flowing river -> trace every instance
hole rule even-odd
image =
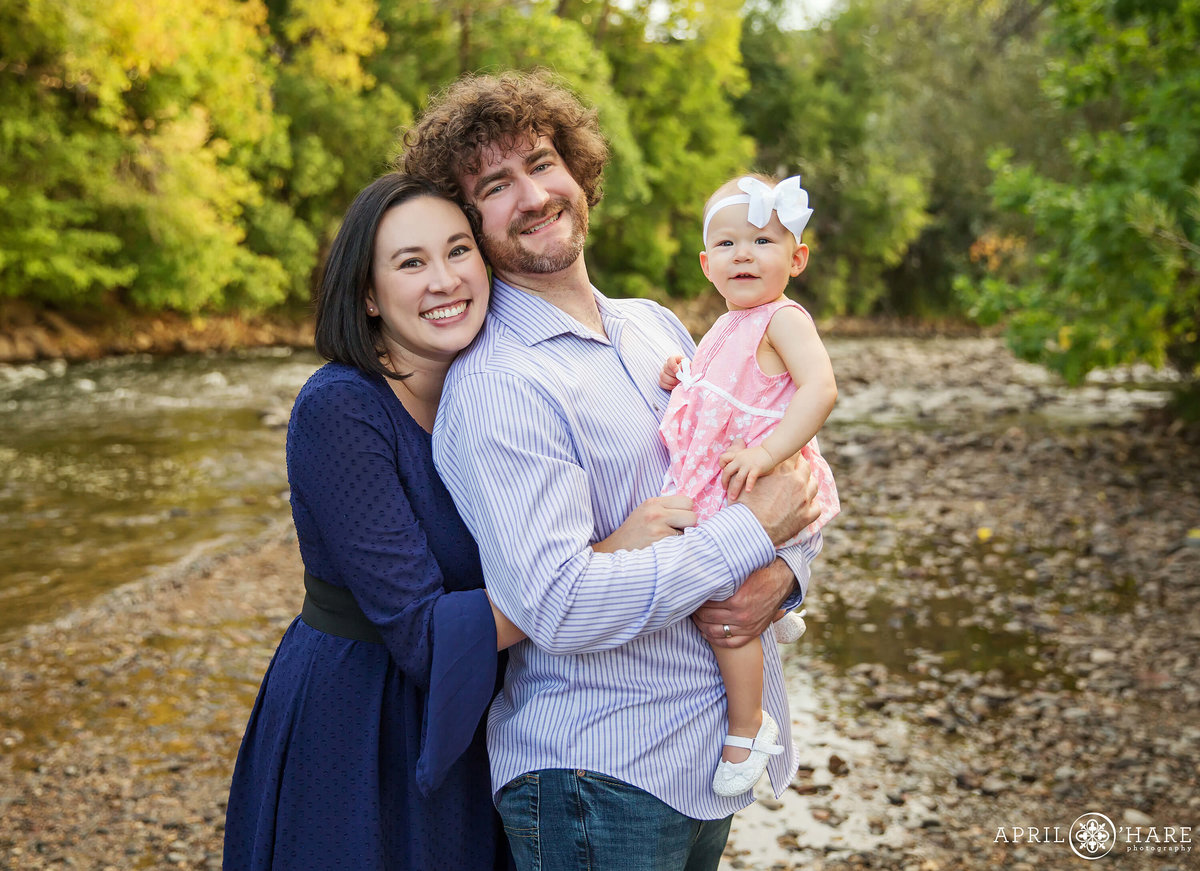
[[[0,554],[0,639],[11,637],[24,625],[49,620],[103,592],[177,562],[229,546],[289,515],[283,451],[287,415],[296,392],[320,362],[315,354],[274,350],[255,353],[165,358],[125,357],[78,365],[50,364],[0,367]]]

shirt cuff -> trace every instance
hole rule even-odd
[[[814,535],[802,544],[795,544],[779,550],[777,554],[788,565],[796,579],[797,587],[785,600],[781,607],[785,610],[792,610],[799,606],[805,598],[811,577],[811,562],[822,549],[823,541],[819,530]]]
[[[749,508],[741,504],[735,504],[724,508],[698,527],[714,539],[733,579],[733,587],[713,595],[714,599],[725,598],[732,594],[751,573],[771,563],[776,555],[775,547],[763,528]]]

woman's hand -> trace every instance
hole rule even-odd
[[[646,547],[665,537],[682,534],[683,530],[696,525],[698,517],[692,509],[692,499],[676,494],[668,496],[651,497],[634,509],[618,529],[606,538],[591,546],[595,552],[611,553],[621,550],[634,550]]]

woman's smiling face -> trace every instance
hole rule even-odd
[[[366,301],[378,311],[384,344],[395,365],[403,369],[423,361],[446,365],[470,343],[483,325],[490,289],[485,263],[465,215],[455,203],[436,197],[423,195],[391,208],[382,218],[375,236],[371,289]]]

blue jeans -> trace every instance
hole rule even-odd
[[[729,834],[732,817],[709,821],[688,818],[645,791],[607,775],[581,770],[549,769],[524,774],[507,784],[499,794],[498,809],[519,871],[714,871],[717,867]]]

